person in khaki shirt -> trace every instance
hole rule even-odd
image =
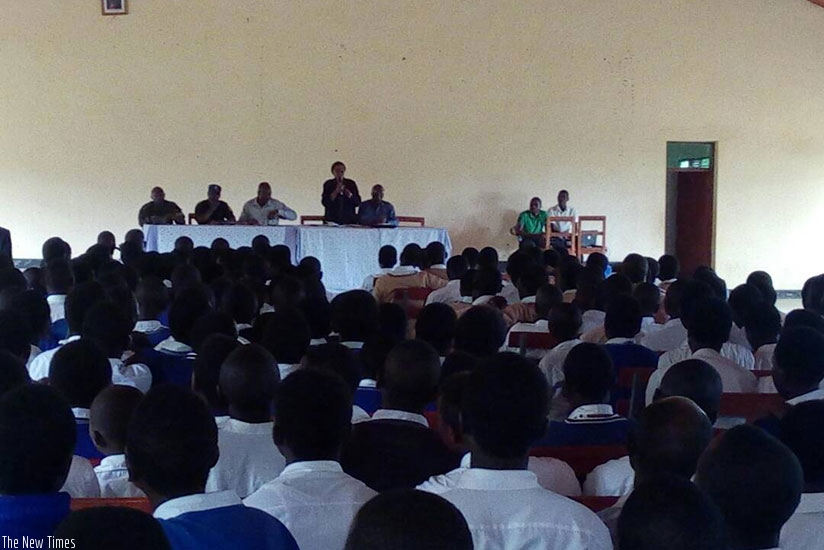
[[[439,289],[447,285],[447,281],[429,272],[421,271],[417,267],[420,263],[422,251],[419,245],[413,243],[406,246],[401,253],[400,265],[388,273],[376,278],[373,290],[374,297],[380,303],[388,303],[393,301],[393,292],[398,289],[415,288]]]

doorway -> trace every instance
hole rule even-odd
[[[714,266],[715,228],[715,203],[716,142],[667,142],[666,253],[675,255],[679,260],[682,274],[691,275],[698,266]]]

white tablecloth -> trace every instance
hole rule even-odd
[[[265,234],[273,245],[284,244],[292,250],[295,262],[307,256],[314,256],[320,260],[324,271],[324,283],[328,291],[337,293],[361,287],[365,276],[379,272],[378,253],[381,246],[392,245],[397,249],[399,255],[405,245],[415,242],[424,248],[429,242],[437,241],[443,243],[449,256],[451,249],[451,242],[446,229],[422,227],[372,228],[325,226],[228,226],[168,225],[162,226],[146,225],[144,229],[147,243],[146,247],[148,251],[168,252],[173,250],[175,240],[181,236],[189,236],[196,246],[210,246],[214,238],[224,237],[232,247],[249,246],[256,235]]]

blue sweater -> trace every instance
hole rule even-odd
[[[22,548],[22,537],[29,537],[44,541],[43,548],[48,548],[47,536],[53,535],[56,526],[69,514],[70,496],[66,493],[56,493],[52,494],[22,495],[11,496],[7,495],[0,495],[0,534],[19,540]]]

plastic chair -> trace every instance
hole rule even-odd
[[[541,349],[548,350],[553,348],[558,343],[556,338],[548,332],[511,332],[509,336],[508,347],[514,348],[518,348],[520,355],[525,356],[527,349]]]
[[[729,417],[744,418],[747,423],[751,423],[758,419],[773,413],[781,413],[787,406],[783,398],[778,394],[742,393],[722,393],[719,405],[719,417]]]

